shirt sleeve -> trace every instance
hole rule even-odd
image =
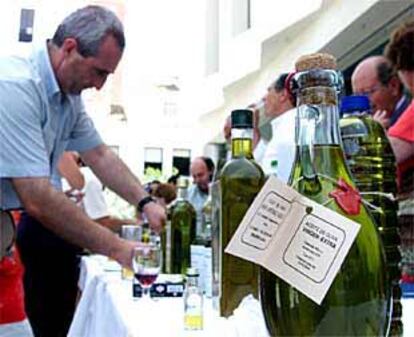
[[[77,151],[82,152],[93,148],[103,143],[103,142],[97,130],[96,129],[92,120],[86,112],[84,105],[80,97],[76,98],[72,98],[72,103],[77,115],[75,124],[71,134],[70,140],[66,149],[72,151]]]
[[[388,135],[394,137],[410,142],[414,142],[414,99],[411,103],[394,125],[388,130]]]
[[[0,177],[4,178],[19,177],[46,177],[50,175],[50,165],[42,129],[42,116],[45,108],[42,103],[41,96],[34,82],[30,80],[12,81],[2,80],[0,83],[0,145]]]

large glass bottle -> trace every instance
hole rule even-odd
[[[390,336],[395,337],[403,335],[401,295],[401,290],[399,284],[401,273],[400,269],[401,255],[399,248],[401,241],[399,233],[397,213],[398,205],[394,197],[397,193],[396,174],[396,161],[393,151],[383,128],[379,123],[375,121],[369,113],[370,106],[368,96],[348,96],[341,99],[341,112],[343,116],[340,121],[340,128],[346,160],[354,179],[356,185],[360,192],[363,192],[363,198],[371,204],[370,210],[376,222],[384,244],[387,261],[387,268],[392,282],[393,303],[392,318]]]
[[[386,336],[389,326],[390,288],[385,266],[384,252],[380,238],[373,221],[366,209],[362,205],[356,215],[350,215],[348,209],[341,199],[341,206],[337,203],[337,199],[332,199],[329,194],[338,188],[338,180],[343,179],[349,186],[354,186],[345,163],[339,135],[338,120],[337,96],[342,84],[342,77],[335,69],[335,60],[332,56],[324,54],[316,54],[304,58],[297,62],[297,73],[295,78],[298,89],[298,102],[296,135],[297,151],[294,165],[289,183],[303,195],[361,224],[361,228],[341,268],[322,303],[318,305],[285,282],[266,270],[260,269],[260,297],[263,311],[269,332],[274,336]]]
[[[265,178],[262,170],[253,159],[252,150],[253,122],[251,110],[234,110],[231,115],[232,121],[231,135],[232,139],[232,159],[228,161],[222,169],[219,175],[221,208],[220,226],[220,314],[226,317],[231,315],[245,296],[249,294],[257,295],[257,285],[258,269],[254,264],[223,252],[243,218],[246,212],[264,183]]]
[[[194,208],[189,201],[186,200],[187,196],[188,179],[179,178],[177,182],[177,198],[169,207],[167,213],[166,240],[165,269],[167,273],[180,274],[185,275],[187,268],[191,267],[191,246],[194,242],[196,234],[196,213]]]

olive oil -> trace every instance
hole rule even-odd
[[[196,233],[196,212],[191,203],[186,200],[188,181],[181,178],[177,183],[177,198],[169,207],[167,214],[167,225],[165,237],[166,244],[165,245],[167,251],[165,255],[166,272],[176,274],[181,274],[185,275],[187,268],[191,267],[191,244],[194,244]]]
[[[403,327],[401,319],[401,292],[399,288],[401,255],[399,247],[401,241],[398,228],[398,220],[397,216],[398,204],[393,198],[397,191],[396,178],[396,160],[392,149],[384,130],[380,124],[371,118],[369,111],[369,99],[365,96],[347,96],[342,99],[341,110],[343,117],[340,121],[340,127],[346,160],[353,176],[355,184],[361,192],[365,192],[364,199],[374,206],[371,210],[384,244],[388,271],[391,281],[393,296],[393,306],[390,336],[396,337],[403,335]]]
[[[226,317],[230,316],[245,296],[252,294],[257,297],[258,289],[258,267],[252,263],[225,253],[224,250],[243,218],[246,212],[264,183],[265,178],[262,170],[253,159],[252,152],[252,112],[248,110],[234,110],[232,114],[232,159],[225,164],[221,171],[219,179],[220,185],[220,192],[221,208],[219,231],[220,229],[220,315]]]
[[[361,229],[342,266],[321,305],[317,304],[285,282],[263,268],[260,271],[260,298],[266,323],[271,336],[387,336],[389,324],[390,298],[390,287],[385,266],[384,250],[379,235],[372,218],[362,204],[354,216],[344,204],[331,197],[330,193],[337,190],[339,178],[354,188],[351,177],[345,164],[343,152],[340,143],[338,124],[337,94],[342,82],[340,74],[333,70],[321,69],[311,69],[297,74],[295,80],[299,88],[298,93],[297,125],[296,138],[297,148],[295,162],[289,183],[303,195],[361,224]],[[349,202],[353,204],[356,200],[351,196]]]

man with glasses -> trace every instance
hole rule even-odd
[[[83,160],[106,186],[145,213],[150,224],[154,230],[159,231],[165,221],[165,211],[145,191],[140,182],[120,159],[103,142],[85,110],[80,94],[84,89],[91,88],[101,89],[109,75],[114,72],[122,56],[125,41],[122,23],[111,11],[99,6],[88,6],[72,13],[59,25],[52,39],[47,41],[27,59],[11,57],[0,58],[0,211],[5,212],[17,208],[24,209],[18,228],[17,240],[25,270],[24,280],[26,309],[35,337],[66,337],[75,306],[78,274],[78,253],[82,247],[111,257],[126,267],[131,267],[135,243],[125,241],[87,217],[87,215],[61,192],[60,177],[57,171],[57,164],[62,153],[66,150],[78,151]],[[31,336],[30,331],[15,333],[10,325],[5,326],[0,323],[0,336]],[[9,310],[0,297],[0,315]],[[0,286],[7,276],[0,271]]]
[[[374,118],[387,128],[393,125],[410,103],[409,97],[403,93],[403,86],[397,75],[394,71],[389,61],[383,56],[373,56],[365,59],[358,64],[352,75],[352,87],[354,94],[365,95],[369,97]]]

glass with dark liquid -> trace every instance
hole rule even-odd
[[[134,275],[137,280],[141,286],[143,291],[143,298],[148,299],[150,298],[150,291],[151,286],[155,281],[160,271],[161,265],[161,253],[160,246],[156,244],[150,243],[142,243],[134,249],[133,264]]]

